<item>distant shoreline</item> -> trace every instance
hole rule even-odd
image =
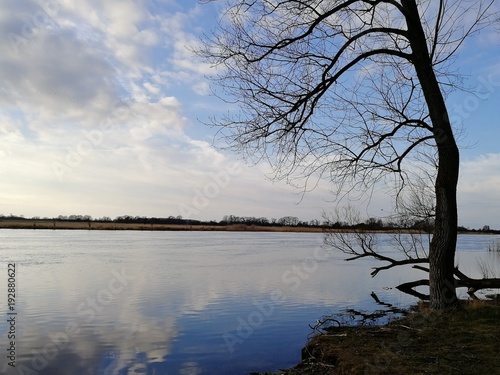
[[[345,232],[352,232],[354,229],[336,229],[320,227],[280,226],[270,226],[237,224],[223,225],[195,224],[182,224],[126,223],[94,221],[75,221],[53,220],[33,220],[29,219],[19,220],[0,220],[0,229],[33,229],[56,230],[109,230],[121,231],[125,230],[132,231],[234,231],[257,232],[285,232],[308,233],[322,233],[326,231]],[[410,233],[425,233],[414,230],[396,230],[383,229],[379,230],[366,230],[366,232],[381,233],[393,233],[397,232]],[[496,234],[494,233],[472,232],[459,232],[459,234]]]
[[[324,232],[324,228],[316,227],[275,226],[264,226],[239,224],[225,225],[210,225],[198,224],[194,225],[186,224],[153,224],[105,222],[91,221],[70,221],[48,220],[31,220],[0,220],[0,229],[40,229],[63,230],[118,230],[153,231],[240,231],[263,232],[303,232],[320,233]]]

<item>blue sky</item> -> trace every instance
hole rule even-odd
[[[76,2],[67,0],[19,0],[15,2],[0,0],[0,39],[2,54],[0,58],[0,213],[47,217],[74,214],[88,214],[94,217],[123,215],[160,216],[180,215],[197,219],[220,219],[227,214],[275,218],[290,215],[306,220],[321,218],[321,210],[334,210],[328,182],[324,181],[313,191],[303,196],[293,187],[269,179],[270,168],[267,164],[246,165],[238,156],[212,147],[215,130],[202,124],[208,117],[223,114],[228,105],[211,96],[206,76],[212,69],[194,56],[187,47],[197,47],[204,32],[209,34],[220,11],[214,4],[200,4],[193,0],[174,1],[90,0]],[[476,228],[486,225],[500,229],[500,145],[499,107],[500,101],[500,33],[497,28],[482,32],[466,43],[460,51],[454,67],[466,76],[466,83],[478,93],[455,93],[447,100],[453,120],[463,125],[459,194],[460,224]],[[376,193],[369,207],[361,207],[364,216],[380,216],[391,209],[391,198]]]

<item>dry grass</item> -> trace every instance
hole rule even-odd
[[[488,247],[488,251],[493,252],[500,252],[500,240],[498,239],[494,240],[496,241],[492,241]]]
[[[326,228],[312,227],[274,226],[265,226],[238,224],[224,226],[212,225],[163,224],[148,224],[126,223],[83,221],[78,222],[51,220],[8,220],[0,220],[0,228],[9,229],[70,229],[93,230],[139,230],[162,231],[239,231],[262,232],[295,232],[318,233],[324,233]],[[328,232],[352,232],[352,229],[327,229]],[[400,230],[380,230],[374,232],[381,233],[390,233],[403,232]],[[421,233],[416,230],[403,230],[404,233]]]
[[[13,229],[64,229],[97,230],[137,230],[160,231],[238,231],[267,232],[323,232],[323,228],[293,227],[277,227],[246,225],[240,225],[240,224],[224,226],[199,225],[171,224],[148,224],[126,223],[102,222],[79,222],[44,220],[2,220],[0,223],[0,228]]]
[[[455,311],[440,312],[430,310],[422,304],[416,312],[383,326],[359,327],[343,327],[334,329],[325,335],[315,337],[303,351],[303,362],[295,368],[281,373],[289,375],[355,375],[440,374],[467,375],[480,374],[500,374],[500,302],[473,301],[464,303],[463,307]]]

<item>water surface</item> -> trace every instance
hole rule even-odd
[[[399,283],[425,277],[421,271],[406,268],[383,272],[374,278],[369,277],[370,268],[378,263],[368,260],[345,263],[343,254],[331,253],[322,247],[323,235],[315,233],[183,232],[0,230],[0,261],[6,279],[8,263],[16,263],[17,294],[16,311],[16,364],[37,374],[233,374],[247,374],[252,371],[271,371],[292,366],[300,360],[300,351],[318,318],[350,308],[372,311],[382,308],[369,296],[374,291],[382,301],[406,308],[417,300],[392,288]],[[473,235],[459,237],[457,260],[463,270],[473,277],[481,277],[478,262],[500,263],[496,254],[485,251],[495,237]],[[4,318],[0,328],[1,343],[6,343],[7,328]],[[1,358],[0,372],[16,374],[7,365]],[[383,235],[380,242],[385,251],[391,252]],[[0,312],[7,317],[6,303],[1,302]],[[5,288],[1,288],[2,301],[6,301]]]

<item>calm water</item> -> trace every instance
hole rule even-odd
[[[332,254],[321,248],[322,234],[220,232],[148,232],[0,230],[0,264],[6,285],[8,263],[16,263],[16,369],[12,371],[3,354],[0,360],[0,372],[8,374],[183,374],[247,374],[252,371],[270,371],[292,366],[300,360],[300,351],[318,318],[350,308],[369,311],[381,309],[369,295],[373,291],[385,302],[404,308],[417,300],[391,288],[399,283],[423,277],[422,272],[408,268],[383,272],[373,279],[369,274],[372,261],[344,262],[341,254]],[[480,277],[478,262],[500,266],[498,254],[486,252],[488,245],[496,236],[459,236],[458,261],[463,271],[474,277]],[[0,329],[2,353],[8,349],[7,299],[6,286],[0,286],[0,311],[3,317]]]

